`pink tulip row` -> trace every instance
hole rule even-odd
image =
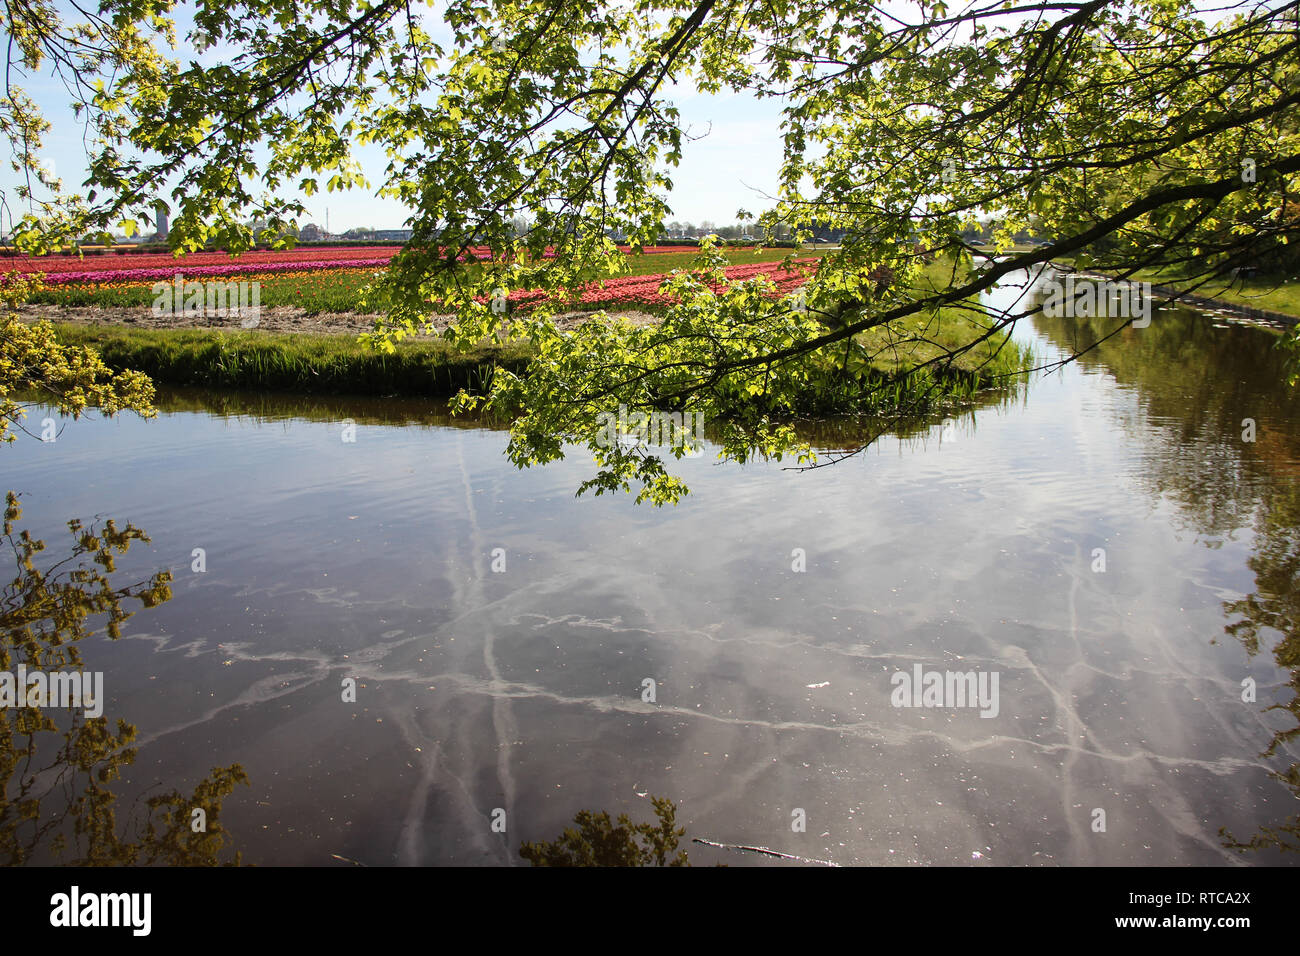
[[[56,272],[51,274],[47,273],[44,281],[48,285],[85,284],[108,282],[137,282],[170,281],[179,276],[189,279],[237,275],[268,271],[268,263],[240,262],[234,264],[163,267]],[[280,262],[273,266],[275,272],[317,271],[327,269],[383,269],[391,257],[386,255],[383,259],[354,259]]]
[[[332,264],[345,260],[364,260],[368,262],[382,263],[392,259],[394,249],[381,247],[350,246],[329,248],[299,248],[291,250],[258,250],[247,252],[236,259],[221,251],[191,253],[179,259],[168,253],[106,253],[89,255],[83,258],[71,255],[54,255],[39,257],[10,256],[0,257],[0,271],[16,270],[28,273],[45,273],[51,282],[58,275],[100,275],[104,273],[134,273],[146,270],[164,270],[166,279],[178,272],[199,275],[196,269],[215,266],[240,267],[247,271],[264,271],[269,267],[278,269],[292,263]]]
[[[259,250],[244,253],[236,259],[223,252],[198,252],[178,259],[167,253],[109,253],[81,258],[64,254],[41,257],[0,256],[0,272],[44,273],[46,284],[169,280],[179,273],[188,276],[219,276],[268,271],[297,271],[328,268],[382,268],[398,251],[391,247],[351,247],[338,248],[301,248],[275,251]],[[462,261],[488,259],[492,253],[485,247],[474,247],[459,256]],[[644,247],[643,254],[684,251],[682,247],[660,247]],[[553,251],[547,248],[545,255],[549,257]]]

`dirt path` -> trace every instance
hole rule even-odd
[[[168,313],[156,314],[147,306],[128,308],[80,307],[24,304],[16,310],[21,320],[30,323],[43,320],[82,325],[115,326],[136,329],[191,329],[237,331],[245,330],[237,316],[210,318]],[[353,313],[310,313],[305,309],[294,307],[262,307],[256,326],[247,330],[257,332],[341,335],[354,335],[371,330],[378,316]],[[574,328],[588,319],[591,313],[573,312],[559,316],[558,323],[562,329]],[[649,313],[625,311],[618,314],[638,325],[652,324],[660,320]],[[435,320],[439,331],[446,328],[450,316],[440,316]]]

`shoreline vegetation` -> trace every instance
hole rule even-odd
[[[528,363],[529,349],[522,345],[487,345],[464,352],[437,338],[398,343],[395,353],[387,354],[365,347],[349,335],[208,329],[130,329],[118,325],[54,324],[60,343],[93,348],[114,371],[128,368],[143,372],[159,385],[378,396],[395,395],[449,397],[463,388],[479,391],[488,387],[495,367],[521,373]]]
[[[532,355],[527,343],[487,344],[461,352],[439,338],[401,341],[391,355],[371,350],[349,335],[210,329],[135,329],[122,326],[55,323],[56,336],[63,345],[91,347],[111,370],[132,369],[143,373],[159,385],[262,390],[319,394],[450,398],[462,388],[477,392],[487,390],[496,367],[522,374]],[[874,367],[881,382],[890,384],[881,406],[910,404],[925,390],[939,398],[964,398],[1010,379],[1027,358],[1015,345],[992,341],[946,365],[933,365],[913,389],[907,386],[912,369],[969,335],[972,321],[962,316],[944,314],[937,320],[916,319],[906,330],[894,330],[892,343],[876,330]]]
[[[223,326],[170,325],[149,327],[148,318],[110,307],[91,313],[86,321],[61,321],[59,311],[25,306],[23,321],[52,320],[60,343],[93,348],[109,368],[141,371],[158,385],[343,395],[450,398],[461,390],[486,393],[498,367],[518,375],[527,368],[532,354],[529,344],[485,342],[469,351],[461,351],[440,338],[421,336],[397,343],[396,352],[385,354],[368,348],[356,339],[374,317],[350,312],[274,323],[274,328],[241,329],[235,320]],[[858,383],[853,393],[829,395],[803,411],[814,417],[864,413],[915,412],[970,400],[978,392],[1012,385],[1033,357],[1003,334],[946,359],[984,330],[978,314],[954,306],[864,333],[858,339],[869,348],[871,390]],[[940,261],[928,265],[923,278],[924,292],[954,280],[951,263]],[[611,309],[608,313],[639,323],[656,321],[652,314]],[[574,328],[587,320],[587,312],[564,317],[564,326]],[[673,253],[646,258],[663,261]]]
[[[1251,277],[1226,277],[1218,281],[1190,280],[1181,274],[1155,269],[1142,269],[1135,272],[1127,281],[1151,283],[1153,293],[1164,296],[1177,296],[1177,301],[1195,308],[1211,311],[1217,310],[1292,326],[1300,324],[1300,281],[1273,276]],[[1079,274],[1112,279],[1116,276],[1089,269],[1078,269],[1070,257],[1053,261],[1059,267]]]
[[[1176,300],[1197,308],[1218,310],[1293,326],[1300,324],[1300,284],[1274,278],[1233,279],[1227,282],[1199,282],[1188,292],[1188,281],[1153,270],[1143,270],[1134,275],[1134,280],[1151,282],[1153,290],[1158,295],[1178,295]]]

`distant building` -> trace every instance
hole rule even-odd
[[[404,229],[376,230],[373,234],[373,238],[379,240],[390,240],[407,241],[411,239],[413,234],[413,230],[409,228]]]
[[[832,228],[819,225],[815,225],[812,230],[812,239],[817,242],[838,243],[842,241],[845,234],[845,230],[841,228]]]
[[[156,208],[156,238],[160,239],[164,239],[168,236],[169,228],[168,209],[160,203]]]

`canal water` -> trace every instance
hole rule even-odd
[[[710,454],[678,463],[691,492],[678,507],[635,506],[630,496],[574,497],[593,465],[580,450],[555,466],[519,471],[505,459],[506,431],[450,418],[430,402],[165,392],[160,417],[64,420],[53,443],[25,438],[2,450],[3,486],[21,493],[22,527],[46,541],[49,564],[68,552],[68,519],[129,521],[151,537],[118,558],[113,580],[125,585],[170,569],[172,598],[127,620],[120,640],[83,641],[85,666],[105,672],[105,714],[136,726],[138,756],[113,785],[123,807],[160,790],[189,790],[212,768],[239,762],[251,781],[227,797],[219,818],[247,863],[304,865],[520,864],[520,842],[555,839],[583,808],[653,820],[650,796],[670,797],[686,835],[847,865],[1244,865],[1288,862],[1275,848],[1229,849],[1295,822],[1300,806],[1280,775],[1298,760],[1284,732],[1294,726],[1300,515],[1300,396],[1288,387],[1276,333],[1175,307],[1102,342],[1076,362],[1035,378],[1021,393],[890,438],[832,466],[799,473],[786,461],[719,465]],[[1046,363],[1106,336],[1115,320],[1035,317],[1014,332]],[[796,865],[773,857],[684,843],[693,864]]]

